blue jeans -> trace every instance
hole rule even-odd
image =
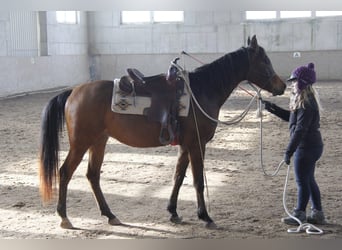
[[[315,170],[315,166],[316,162],[321,156],[323,152],[323,146],[317,146],[319,147],[307,148],[297,148],[294,154],[294,168],[298,194],[297,201],[297,205],[296,209],[304,212],[310,199],[312,208],[317,210],[322,211],[321,199],[320,190],[317,184],[314,176]]]

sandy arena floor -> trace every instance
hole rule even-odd
[[[190,167],[179,195],[178,212],[183,218],[184,223],[176,226],[170,222],[166,207],[173,183],[173,175],[177,153],[177,147],[170,146],[147,149],[130,148],[111,139],[108,144],[101,179],[101,183],[106,199],[112,210],[125,225],[119,226],[109,226],[105,217],[101,217],[85,175],[87,162],[87,155],[78,168],[69,186],[68,201],[68,214],[70,219],[79,230],[64,230],[59,227],[60,218],[55,214],[56,202],[44,207],[41,203],[38,190],[38,149],[41,111],[49,99],[57,93],[27,95],[11,99],[0,100],[0,153],[1,157],[0,170],[0,238],[66,239],[70,238],[97,239],[115,239],[119,238],[140,239],[186,238],[217,239],[251,239],[308,238],[331,239],[342,239],[342,173],[341,169],[342,115],[342,82],[318,82],[316,86],[320,94],[324,112],[321,119],[321,129],[325,144],[325,151],[317,167],[316,176],[321,189],[323,205],[329,224],[321,227],[325,234],[318,236],[304,234],[287,234],[288,227],[279,221],[285,214],[282,202],[283,188],[287,169],[282,168],[278,176],[270,178],[264,176],[260,167],[259,120],[256,116],[256,106],[240,124],[229,126],[219,125],[215,137],[207,146],[205,165],[209,191],[210,207],[209,213],[219,227],[216,231],[206,229],[203,222],[197,219],[195,190],[192,185],[192,178]],[[272,172],[277,164],[281,161],[288,138],[287,123],[283,122],[265,111],[263,119],[264,162],[267,171]],[[251,98],[241,91],[235,91],[221,110],[220,119],[226,120],[242,111]],[[287,193],[287,206],[291,211],[295,204],[296,191],[292,170]],[[288,93],[281,97],[268,97],[267,99],[286,107],[288,102]],[[62,142],[61,160],[63,160],[68,149],[66,132]]]

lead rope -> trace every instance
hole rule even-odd
[[[281,168],[283,164],[283,162],[280,162],[278,165],[278,166],[274,172],[270,174],[266,172],[263,161],[263,117],[261,112],[262,103],[262,99],[260,94],[259,97],[258,95],[259,99],[258,105],[260,110],[260,121],[259,126],[260,130],[260,165],[264,175],[268,177],[273,177],[277,175]],[[259,93],[258,91],[257,93]]]
[[[285,210],[286,213],[300,225],[296,228],[291,228],[286,231],[289,233],[299,233],[305,231],[307,234],[312,235],[320,235],[324,233],[323,230],[309,223],[303,223],[297,218],[292,215],[291,215],[286,206],[286,192],[288,181],[289,174],[290,170],[290,165],[288,165],[286,178],[285,180],[283,196],[283,206]],[[285,162],[283,161],[279,164],[281,165]]]
[[[258,104],[260,115],[260,162],[262,170],[264,175],[269,177],[273,177],[277,175],[280,169],[285,162],[282,160],[279,164],[277,168],[272,174],[268,174],[264,168],[263,159],[263,139],[263,128],[262,123],[263,123],[261,110],[262,104],[261,90],[254,86],[252,83],[248,82],[250,86],[254,89],[256,93],[247,107],[240,115],[234,118],[228,122],[223,122],[208,115],[201,107],[193,94],[191,90],[190,83],[188,76],[188,73],[175,63],[171,62],[172,65],[176,67],[179,71],[181,76],[184,80],[191,96],[191,101],[194,101],[199,109],[206,117],[212,121],[226,125],[231,125],[235,124],[239,122],[246,116],[250,109],[256,97],[259,101]],[[287,187],[290,168],[290,164],[288,166],[283,193],[283,206],[287,214],[292,218],[297,221],[299,225],[298,228],[292,228],[287,230],[288,233],[299,233],[305,230],[307,234],[320,235],[324,233],[321,229],[309,223],[303,223],[298,219],[290,214],[287,208],[286,203],[286,193]],[[192,107],[197,133],[198,141],[202,158],[202,162],[204,162],[204,156],[202,146],[199,138],[200,138],[199,130],[193,102],[192,103]],[[205,169],[203,166],[203,171],[204,175],[206,188],[207,192],[208,206],[208,210],[210,213],[210,204],[209,193],[205,171]],[[247,90],[246,92],[251,95]]]
[[[198,141],[200,152],[202,162],[203,166],[203,172],[206,189],[207,203],[208,204],[207,207],[209,213],[210,211],[210,204],[209,189],[207,180],[206,173],[204,166],[204,154],[200,138],[200,134],[197,120],[197,116],[195,113],[195,109],[192,97],[191,99],[191,103],[192,109],[194,116],[194,118],[196,129]]]
[[[286,203],[286,194],[290,169],[290,165],[287,165],[287,171],[283,192],[283,206],[285,211],[288,216],[296,221],[300,225],[296,228],[291,228],[286,231],[289,233],[299,233],[304,231],[308,234],[313,235],[320,235],[324,233],[323,230],[309,223],[303,223],[297,218],[292,215],[291,214],[287,208]],[[263,162],[263,146],[262,148],[263,142],[263,127],[262,125],[263,123],[261,111],[262,100],[261,95],[260,96],[258,91],[257,93],[259,98],[260,118],[260,164],[264,175],[268,177],[273,177],[277,175],[281,167],[285,164],[284,160],[281,161],[278,166],[276,170],[271,174],[267,173],[265,170]]]
[[[303,223],[298,219],[292,215],[290,213],[287,208],[286,203],[286,195],[288,180],[290,169],[290,165],[288,165],[287,173],[283,193],[283,206],[285,210],[286,214],[298,222],[299,226],[296,228],[291,228],[286,231],[289,233],[299,233],[305,230],[306,233],[312,235],[320,235],[324,233],[323,230],[309,223]],[[285,162],[282,160],[279,164],[277,168],[272,174],[268,174],[264,168],[263,159],[263,142],[262,138],[263,138],[262,114],[260,114],[260,162],[262,170],[265,176],[272,177],[276,176],[279,173],[280,169]],[[196,99],[193,95],[191,91],[190,85],[188,85],[189,81],[187,73],[185,76],[185,81],[190,92],[193,98],[192,98],[203,114],[211,120],[228,125],[234,124],[238,122],[223,122],[214,119],[205,113],[198,103]],[[240,121],[245,117],[249,110],[251,106],[250,104],[254,101],[257,96],[260,103],[258,103],[260,111],[261,113],[262,102],[262,98],[260,93],[260,89],[258,89],[250,83],[251,87],[256,91],[256,95],[252,99],[246,110],[245,114],[243,114],[241,120],[239,117],[238,121]],[[196,116],[194,112],[194,105],[192,105],[194,114],[197,132],[198,138],[199,139],[199,133]],[[207,190],[208,204],[210,204],[209,199],[209,194],[205,172],[203,168]],[[204,163],[203,153],[201,144],[199,140],[199,144],[201,152],[202,159]],[[184,77],[184,73],[182,73],[183,77]],[[209,210],[210,212],[210,205]]]

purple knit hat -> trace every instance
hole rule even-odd
[[[289,81],[298,80],[298,88],[299,90],[303,90],[305,88],[309,85],[311,85],[316,82],[316,73],[314,69],[314,64],[312,63],[310,63],[306,66],[301,66],[295,69],[292,73],[289,79],[286,80]]]

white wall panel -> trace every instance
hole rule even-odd
[[[38,50],[39,46],[38,41],[38,25],[37,12],[29,11],[17,11],[13,12],[10,12],[9,17],[9,25],[8,48],[7,46],[8,52],[8,56],[37,56],[39,51]]]

